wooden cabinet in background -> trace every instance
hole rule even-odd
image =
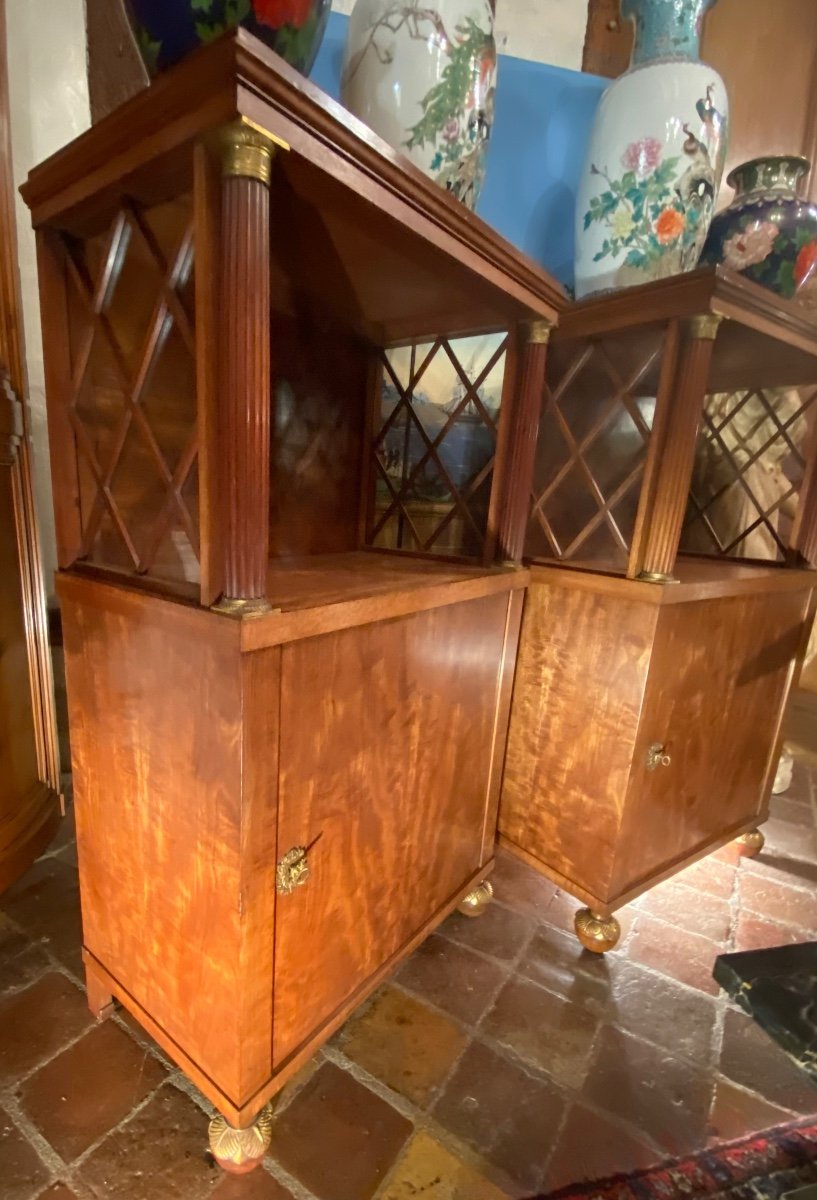
[[[47,633],[45,592],[34,503],[27,414],[22,402],[26,385],[22,339],[9,127],[4,4],[0,1],[0,892],[12,884],[47,846],[56,831],[61,816],[59,763],[52,672]]]
[[[815,432],[817,428],[817,326],[803,311],[727,271],[709,270],[583,302],[564,315],[551,343],[526,544],[531,574],[524,615],[499,820],[501,841],[590,906],[577,915],[577,932],[589,949],[612,949],[620,932],[612,912],[659,881],[734,838],[744,851],[758,850],[780,748],[783,712],[812,622],[817,535]]]
[[[37,230],[63,616],[87,979],[91,1008],[103,1016],[118,997],[227,1118],[212,1126],[213,1153],[228,1166],[245,1166],[263,1153],[267,1101],[394,966],[457,905],[478,909],[487,898],[526,570],[520,565],[548,335],[566,296],[556,283],[243,30],[198,52],[33,172],[24,191]]]
[[[725,80],[730,100],[730,140],[724,180],[733,167],[752,158],[777,154],[801,154],[813,162],[817,159],[817,7],[812,0],[778,0],[773,5],[764,0],[719,0],[705,19],[700,58],[714,67]],[[620,18],[619,0],[590,0],[583,66],[585,71],[614,78],[627,70],[632,46],[632,24]],[[817,172],[812,172],[807,195],[817,198]],[[728,203],[733,193],[724,184],[720,204]]]

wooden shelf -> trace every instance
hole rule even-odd
[[[715,344],[708,384],[709,393],[752,388],[808,386],[817,383],[817,319],[810,312],[731,271],[719,268],[706,268],[657,283],[652,283],[581,301],[563,313],[552,346],[552,365],[558,374],[560,359],[575,353],[569,344],[578,338],[610,337],[609,349],[616,348],[616,365],[625,373],[644,361],[660,327],[673,318],[686,318],[710,313],[724,317]],[[641,378],[635,395],[656,395],[661,356]],[[605,378],[601,371],[598,379],[603,386]]]
[[[366,550],[357,552],[272,562],[268,578],[268,596],[277,610],[241,624],[241,650],[249,651],[387,619],[527,587],[529,571],[522,569],[468,567]]]
[[[793,569],[780,565],[680,555],[676,562],[673,583],[661,584],[627,578],[619,573],[606,573],[596,565],[569,563],[563,564],[536,562],[530,564],[531,578],[537,582],[619,596],[658,606],[757,593],[799,591],[813,588],[817,582],[815,571]]]

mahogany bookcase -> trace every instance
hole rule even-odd
[[[576,915],[576,930],[585,947],[601,952],[614,946],[621,930],[612,913],[653,885],[734,838],[743,853],[758,853],[779,754],[784,708],[812,623],[817,545],[817,488],[814,439],[817,423],[817,323],[804,311],[732,273],[717,268],[582,302],[563,315],[550,347],[525,548],[531,572],[523,623],[500,813],[500,840],[588,905]]]
[[[104,1017],[117,997],[217,1107],[210,1144],[224,1166],[243,1170],[261,1157],[269,1130],[267,1102],[385,975],[458,904],[477,913],[488,899],[512,681],[527,571],[520,566],[548,336],[567,297],[554,281],[253,38],[241,31],[200,51],[34,171],[23,191],[37,232],[76,807],[86,972],[90,1007]],[[419,393],[429,372],[456,382],[444,406]],[[485,382],[505,366],[499,394]]]

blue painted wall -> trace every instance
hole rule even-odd
[[[548,269],[569,288],[573,283],[574,221],[576,189],[596,108],[607,81],[591,75],[529,62],[500,55],[495,126],[489,152],[487,182],[476,211],[510,241]],[[311,79],[330,95],[339,100],[339,81],[348,17],[333,12]]]

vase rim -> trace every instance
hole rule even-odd
[[[726,182],[733,190],[737,190],[740,176],[748,169],[768,165],[778,165],[787,164],[795,168],[799,168],[799,173],[803,174],[811,170],[812,164],[810,160],[801,154],[772,154],[770,155],[761,155],[741,163],[732,169],[727,177]]]

